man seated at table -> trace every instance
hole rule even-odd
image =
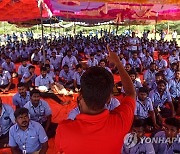
[[[50,107],[49,106],[47,102],[41,99],[40,98],[40,91],[36,89],[30,91],[30,97],[31,97],[30,101],[29,101],[23,106],[29,110],[30,118],[30,119],[40,123],[44,128],[49,138],[54,136],[55,135],[55,131],[57,127],[57,124],[51,123],[52,112]]]
[[[13,103],[16,107],[16,110],[18,108],[22,108],[29,100],[30,102],[30,95],[29,90],[28,92],[25,84],[26,83],[20,83],[22,82],[18,83],[17,88],[18,86],[18,91],[13,97]]]
[[[0,149],[3,148],[7,147],[7,146],[9,139],[9,131],[10,127],[14,124],[12,123],[15,123],[14,112],[12,108],[12,107],[7,104],[2,103],[1,96],[0,99]]]
[[[11,76],[9,72],[5,70],[4,71],[1,65],[0,67],[0,91],[3,92],[8,92],[9,90],[14,88],[16,86],[12,83],[12,79]]]
[[[68,65],[64,65],[62,70],[60,71],[59,76],[59,80],[60,84],[61,84],[66,88],[72,88],[73,86],[73,78],[74,72],[71,70],[69,70],[69,66]]]
[[[20,108],[16,110],[14,114],[16,122],[16,124],[11,127],[9,133],[9,145],[11,148],[11,152],[14,154],[22,154],[35,153],[44,154],[47,152],[48,148],[48,138],[45,132],[43,127],[37,122],[33,121],[29,119],[29,114],[28,109],[24,108]]]

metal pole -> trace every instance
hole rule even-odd
[[[51,26],[52,22],[50,17],[50,30],[51,40],[52,42],[52,30]]]
[[[40,8],[41,22],[41,38],[42,36],[41,43],[41,51],[43,51],[43,62],[45,66],[45,56],[44,43],[44,33],[43,20],[42,14],[43,6],[41,1]]]
[[[157,32],[157,23],[158,17],[158,13],[156,14],[155,27],[155,39],[154,37],[155,41],[157,37],[156,38]]]

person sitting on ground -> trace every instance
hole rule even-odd
[[[153,143],[153,144],[156,154],[179,154],[180,152],[180,138],[179,134],[180,130],[180,123],[179,119],[173,118],[166,118],[164,124],[164,130],[157,133],[156,133],[154,137],[157,138],[159,138],[159,143]]]
[[[152,143],[144,143],[142,139],[142,138],[146,138],[145,137],[146,121],[143,119],[136,119],[138,120],[134,120],[131,133],[126,136],[127,138],[125,140],[125,144],[123,145],[122,154],[137,154],[135,153],[140,154],[155,154],[154,148]],[[137,138],[134,137],[135,134]],[[137,140],[132,140],[132,139],[136,139]],[[131,144],[134,143],[135,145]],[[127,139],[127,144],[126,142]]]
[[[132,58],[130,58],[128,62],[129,62],[136,71],[136,72],[141,73],[142,71],[142,63],[140,59],[139,60],[137,52],[134,52]]]
[[[169,62],[170,64],[175,63],[176,63],[180,62],[180,58],[177,53],[176,50],[173,50],[171,55],[169,57]]]
[[[109,46],[108,49],[110,53],[109,61],[115,63],[118,68],[122,81],[126,95],[123,99],[120,106],[111,111],[104,109],[105,104],[107,104],[111,98],[113,90],[114,84],[113,76],[110,72],[105,69],[101,67],[91,67],[82,75],[81,80],[81,90],[77,100],[80,113],[75,120],[67,120],[60,123],[58,127],[56,132],[55,143],[58,151],[62,153],[80,153],[84,154],[101,153],[105,154],[114,153],[120,153],[122,146],[124,137],[130,129],[133,120],[135,105],[135,90],[132,82],[126,71],[124,69],[116,53],[110,51]],[[69,144],[69,138],[71,138],[71,144]]]
[[[59,76],[59,83],[61,84],[66,88],[72,88],[73,86],[73,79],[74,73],[71,69],[70,71],[68,65],[64,65],[62,70],[60,71]]]
[[[107,61],[105,59],[101,59],[99,63],[99,66],[106,69],[107,70],[111,73],[112,73],[111,69],[110,68],[106,66]]]
[[[149,96],[151,99],[153,103],[154,109],[157,116],[159,116],[159,114],[164,118],[171,117],[175,116],[174,107],[172,103],[172,99],[170,94],[166,87],[166,82],[163,80],[159,80],[157,84],[157,88],[151,91],[149,95]],[[168,104],[169,106],[169,108],[165,105]]]
[[[2,148],[6,148],[8,144],[9,140],[9,130],[11,126],[15,123],[14,112],[11,106],[7,105],[9,104],[2,103],[2,100],[0,96],[0,149]]]
[[[31,65],[28,67],[28,71],[24,73],[24,74],[21,80],[22,83],[26,83],[28,88],[36,86],[35,85],[35,79],[37,76],[35,73],[35,66]]]
[[[155,62],[157,66],[158,71],[164,71],[167,67],[167,61],[163,59],[162,54],[159,54],[158,56],[158,60],[155,61]]]
[[[85,71],[84,72],[83,68],[81,64],[77,64],[79,65],[76,65],[76,72],[74,74],[73,79],[73,83],[75,91],[78,92],[81,87],[81,85],[80,81],[82,76]]]
[[[10,57],[6,57],[5,63],[4,61],[2,64],[2,68],[7,71],[11,74],[15,73],[16,72],[14,63],[12,62]]]
[[[27,60],[26,59],[22,59],[21,61],[22,63],[23,64],[18,67],[18,77],[19,81],[20,81],[25,73],[26,71],[27,73],[29,66],[32,64],[27,64]]]
[[[174,63],[170,64],[170,67],[165,69],[164,74],[166,80],[168,81],[174,78],[175,77],[175,73],[178,67],[177,63]]]
[[[23,106],[29,110],[30,118],[30,119],[40,123],[44,128],[49,138],[54,136],[55,135],[55,131],[58,125],[51,122],[52,114],[51,108],[49,106],[47,102],[41,99],[40,98],[40,91],[35,89],[34,88],[31,92],[30,90],[30,101],[29,101]],[[53,133],[52,131],[53,129]]]
[[[21,82],[17,84],[18,91],[13,97],[13,103],[16,107],[16,109],[24,107],[25,104],[29,101],[30,101],[30,94],[28,90],[27,92],[26,84]]]
[[[28,109],[24,108],[18,108],[14,113],[16,124],[11,127],[9,133],[9,145],[11,148],[11,150],[12,154],[19,154],[24,153],[22,154],[31,153],[35,153],[44,154],[47,152],[48,148],[48,138],[45,132],[43,127],[37,122],[30,120],[29,115]]]
[[[153,123],[154,128],[159,129],[159,126],[157,125],[156,118],[152,102],[150,98],[148,96],[148,89],[144,87],[140,87],[138,92],[138,96],[136,100],[135,116],[135,119],[145,119],[147,121],[151,121],[152,125]]]
[[[87,62],[88,67],[97,66],[98,66],[98,62],[96,58],[95,60],[94,53],[92,53],[91,52],[90,57]]]
[[[4,71],[1,65],[0,68],[0,91],[5,93],[9,91],[11,89],[15,88],[15,84],[12,83],[12,78],[9,72],[5,70]]]

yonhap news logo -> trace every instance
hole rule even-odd
[[[171,138],[167,137],[168,138],[164,137],[140,137],[138,141],[138,138],[136,133],[128,133],[124,138],[124,144],[127,148],[131,148],[133,147],[138,143],[142,144],[146,143],[159,144],[165,143],[170,144],[174,144],[172,143],[176,142],[180,143],[180,137],[175,137]]]

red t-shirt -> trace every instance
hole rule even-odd
[[[74,121],[70,120],[63,121],[58,127],[56,132],[55,143],[57,148],[59,152],[66,154],[120,154],[123,143],[124,137],[128,132],[131,126],[133,120],[135,105],[135,100],[128,96],[126,96],[121,102],[120,106],[116,108],[112,111],[104,110],[101,114],[95,115],[79,114]]]

